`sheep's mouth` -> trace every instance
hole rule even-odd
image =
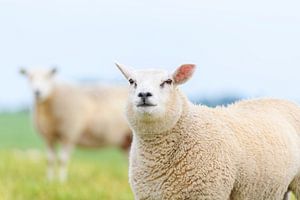
[[[147,103],[141,103],[136,106],[138,107],[152,107],[157,106],[155,104]]]

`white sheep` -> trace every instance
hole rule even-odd
[[[59,152],[58,159],[60,166],[59,177],[62,182],[67,178],[67,166],[72,149],[77,145],[85,147],[93,147],[116,146],[127,150],[131,141],[131,132],[127,124],[125,116],[123,112],[128,92],[127,87],[109,86],[79,86],[71,84],[62,83],[55,80],[56,69],[49,70],[43,69],[28,70],[22,69],[21,73],[27,76],[33,93],[35,98],[34,107],[34,123],[38,131],[42,136],[46,144],[48,157],[48,177],[51,181],[54,177],[54,165],[57,160],[55,150],[56,143],[61,144],[61,151]]]
[[[133,140],[130,155],[129,180],[136,200],[149,199],[153,200],[168,199],[243,200],[276,200],[283,199],[286,191],[291,190],[300,200],[300,107],[288,101],[271,99],[249,100],[240,102],[228,107],[209,108],[205,106],[192,104],[180,90],[178,86],[186,82],[192,75],[196,66],[191,64],[182,65],[172,74],[162,70],[131,70],[117,63],[118,67],[131,85],[126,111],[129,124],[133,131]]]

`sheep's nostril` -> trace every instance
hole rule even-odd
[[[145,99],[145,98],[153,96],[152,93],[148,92],[144,93],[142,92],[138,94],[138,97]]]
[[[41,93],[40,94],[40,90],[39,92],[38,90],[33,93],[36,95],[34,96],[39,97]]]
[[[148,92],[146,93],[146,97],[150,97],[153,96],[152,93]]]

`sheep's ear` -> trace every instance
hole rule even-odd
[[[123,65],[119,64],[120,63],[115,62],[115,64],[125,77],[127,80],[129,79],[131,75],[130,74],[130,70]]]
[[[28,74],[26,69],[22,67],[19,69],[19,73],[22,75],[27,76]]]
[[[173,77],[175,84],[182,84],[189,80],[192,76],[196,68],[196,65],[192,64],[185,64],[181,65],[173,74]]]

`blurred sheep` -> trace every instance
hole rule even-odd
[[[54,169],[56,160],[59,160],[59,177],[60,181],[65,181],[67,177],[67,167],[71,152],[75,146],[90,147],[98,147],[115,146],[127,151],[131,142],[131,132],[128,126],[124,115],[123,115],[125,103],[127,98],[127,88],[118,86],[81,86],[62,83],[55,80],[55,75],[57,70],[55,68],[48,70],[44,69],[26,70],[21,68],[20,72],[27,77],[35,99],[33,109],[34,119],[34,123],[38,131],[42,136],[46,144],[47,150],[48,169],[47,173],[49,181],[54,179]],[[62,145],[57,156],[56,152],[56,143]]]

